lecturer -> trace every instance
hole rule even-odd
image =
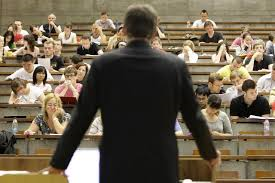
[[[202,157],[207,160],[212,167],[219,163],[220,157],[214,146],[207,126],[194,96],[191,79],[185,63],[175,56],[152,49],[149,43],[155,33],[157,21],[156,11],[150,5],[133,5],[128,8],[124,21],[124,31],[128,37],[128,45],[124,48],[105,54],[94,60],[86,82],[80,95],[78,103],[73,113],[72,118],[59,142],[55,153],[50,164],[50,173],[62,173],[67,167],[73,155],[96,113],[100,108],[103,122],[103,135],[100,147],[100,183],[178,183],[178,156],[177,143],[174,131],[176,117],[179,110],[196,141]]]

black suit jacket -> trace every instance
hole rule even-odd
[[[64,169],[66,168],[75,150],[79,144],[97,110],[100,108],[103,122],[103,135],[100,147],[100,183],[176,183],[178,171],[177,163],[178,155],[176,138],[174,132],[175,120],[179,109],[182,113],[187,125],[195,138],[203,157],[209,159],[216,157],[216,152],[208,128],[197,103],[194,96],[191,80],[185,63],[175,56],[155,50],[151,49],[150,45],[144,41],[136,40],[129,43],[126,48],[120,49],[113,52],[105,54],[97,59],[92,63],[91,70],[81,92],[77,106],[72,116],[72,119],[59,142],[57,149],[50,164],[54,167]]]

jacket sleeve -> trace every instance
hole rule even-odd
[[[97,75],[95,64],[93,63],[87,79],[84,84],[84,86],[80,94],[78,102],[72,114],[72,118],[59,141],[57,147],[50,164],[52,166],[59,169],[66,169],[75,151],[79,145],[85,133],[89,127],[92,120],[95,115],[98,108],[98,83],[96,75]]]
[[[202,157],[203,158],[207,160],[212,159],[217,157],[216,149],[215,148],[213,143],[212,138],[205,120],[202,114],[199,106],[195,98],[195,96],[193,90],[191,78],[185,63],[181,62],[180,63],[180,77],[179,75],[181,89],[180,90],[181,100],[180,109],[183,118],[186,123],[187,126],[195,140],[199,150]]]

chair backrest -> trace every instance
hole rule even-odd
[[[239,179],[240,177],[240,176],[238,171],[217,171],[216,174],[216,179]]]
[[[58,175],[36,175],[29,174],[25,175],[8,175],[0,176],[0,182],[5,182],[7,183],[12,182],[29,183],[38,183],[36,182],[43,183],[68,183],[68,181],[64,176]]]
[[[275,155],[275,150],[273,149],[248,149],[247,148],[246,153],[247,156],[252,155]]]
[[[179,161],[179,179],[182,180],[186,179],[190,179],[194,181],[213,181],[214,177],[213,175],[214,175],[212,171],[204,160],[197,158],[184,159],[180,158]]]
[[[270,178],[275,179],[275,171],[257,171],[256,169],[256,178],[259,179],[265,179]]]

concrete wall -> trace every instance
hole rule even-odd
[[[101,10],[106,9],[112,17],[112,18],[121,20],[126,9],[129,5],[136,2],[152,4],[157,10],[162,20],[194,20],[198,18],[201,9],[207,9],[210,14],[210,18],[216,21],[275,21],[275,5],[274,0],[193,0],[114,0],[0,0],[0,28],[1,33],[5,30],[7,25],[15,19],[21,19],[26,25],[35,24],[39,24],[47,22],[47,15],[52,12],[56,14],[58,23],[63,24],[68,21],[72,21],[85,22],[94,20],[98,17]]]

